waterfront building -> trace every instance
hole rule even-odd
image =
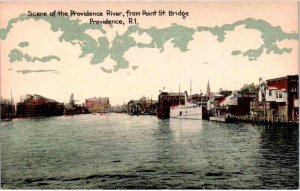
[[[210,112],[210,110],[214,110],[218,108],[219,108],[220,104],[220,102],[224,100],[225,98],[225,96],[219,93],[218,93],[211,95],[208,100],[207,104],[207,108]]]
[[[161,92],[158,97],[158,103],[157,116],[160,118],[169,118],[170,116],[170,108],[171,106],[175,106],[181,104],[185,104],[185,98],[184,93],[175,93]]]
[[[111,106],[111,111],[117,113],[127,113],[127,104],[126,106],[125,102],[121,105]]]
[[[211,94],[211,95],[208,100],[207,103],[207,108],[209,115],[217,116],[221,116],[222,114],[223,113],[224,113],[220,107],[220,103],[225,99],[225,96],[219,93],[214,93],[216,94]]]
[[[27,94],[26,96],[21,97],[22,102],[17,103],[17,111],[16,115],[20,117],[29,117],[48,116],[56,116],[63,115],[64,109],[64,104],[51,99],[46,98],[42,96],[34,94],[34,95]]]
[[[24,95],[21,95],[20,97],[20,101],[18,102],[24,102],[26,98],[27,100],[28,96],[27,98],[28,94]]]
[[[202,101],[202,98],[205,97],[201,94],[194,94],[192,95],[187,98],[188,102],[192,103],[193,104],[201,105]]]
[[[127,106],[127,110],[128,114],[137,115],[155,115],[157,110],[157,101],[147,98],[143,96],[143,97],[138,100],[132,100],[128,102]]]
[[[258,95],[258,99],[252,102],[251,112],[255,115],[263,116],[265,119],[271,120],[277,117],[281,117],[283,120],[294,121],[298,121],[299,117],[299,75],[290,75],[282,77],[267,80],[264,82],[260,78],[260,89]]]
[[[89,112],[96,113],[103,113],[110,112],[111,108],[110,102],[108,97],[100,98],[102,97],[97,98],[95,97],[93,98],[89,98],[85,100],[85,106],[88,108]]]
[[[130,100],[127,105],[127,108],[128,114],[133,115],[137,115],[141,113],[142,107],[138,100]]]
[[[70,97],[69,103],[67,104],[66,104],[64,112],[65,115],[83,114],[85,114],[89,113],[89,111],[84,105],[83,103],[83,105],[75,104],[76,99],[75,101],[74,98],[74,94],[72,93]]]
[[[227,114],[235,115],[236,116],[240,116],[249,115],[250,111],[250,104],[255,98],[256,100],[257,95],[256,93],[252,93],[237,91],[233,91],[232,94],[226,97],[225,98],[225,99],[220,102],[220,106],[224,111]]]
[[[0,100],[0,112],[1,110],[0,116],[0,120],[7,120],[12,118],[15,112],[15,108],[12,98],[10,99],[4,99],[1,95]]]

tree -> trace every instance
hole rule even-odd
[[[246,84],[239,90],[243,93],[258,93],[259,89],[259,85],[254,85],[254,83],[250,84]]]
[[[226,97],[232,94],[232,91],[226,90],[222,90],[219,92],[222,96],[223,95]]]

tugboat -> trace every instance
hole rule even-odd
[[[170,109],[170,116],[171,118],[188,119],[192,119],[201,120],[202,118],[202,106],[199,106],[195,104],[189,103],[187,99],[187,93],[186,91],[184,92],[185,96],[185,100],[184,105],[180,104],[176,106],[171,106]]]

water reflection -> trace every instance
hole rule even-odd
[[[169,170],[168,168],[176,159],[177,155],[173,152],[174,150],[175,142],[175,138],[170,128],[169,129],[170,121],[167,119],[163,120],[161,120],[154,133],[153,132],[153,137],[155,141],[156,158],[155,162],[163,164],[160,169],[161,170],[165,173]]]
[[[263,188],[277,188],[283,185],[287,188],[291,189],[299,186],[299,147],[298,140],[299,134],[298,128],[282,127],[265,127],[261,129],[261,142],[259,151],[262,157],[258,165],[262,169],[260,179],[262,183]],[[272,174],[272,176],[269,175]],[[293,184],[290,183],[293,182]]]
[[[177,119],[170,119],[169,123],[169,127],[172,133],[174,134],[175,138],[176,141],[182,143],[182,144],[191,143],[196,143],[197,140],[200,135],[202,127],[202,120],[195,120]]]

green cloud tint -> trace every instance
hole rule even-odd
[[[242,54],[241,53],[241,51],[239,50],[234,50],[236,51],[232,51],[231,54],[235,56],[236,55]]]
[[[72,20],[68,17],[30,17],[25,14],[21,14],[20,16],[10,20],[6,28],[0,29],[0,39],[5,40],[10,31],[15,23],[31,19],[37,20],[43,20],[49,23],[53,32],[61,31],[63,32],[59,39],[60,42],[64,41],[69,42],[74,45],[78,44],[81,48],[81,55],[78,56],[82,58],[88,55],[92,55],[90,62],[90,64],[98,64],[103,62],[105,58],[109,56],[116,63],[113,67],[113,71],[117,72],[120,69],[124,69],[129,67],[129,62],[124,57],[125,52],[131,48],[137,46],[137,42],[130,35],[137,32],[140,34],[145,33],[153,39],[150,44],[139,43],[138,48],[157,48],[163,51],[165,43],[170,39],[174,47],[179,49],[183,52],[187,51],[187,44],[193,39],[192,36],[196,30],[182,26],[174,24],[172,26],[160,29],[153,27],[147,29],[143,29],[137,26],[129,26],[126,32],[122,34],[117,34],[111,43],[109,43],[108,38],[104,36],[100,37],[96,40],[86,33],[86,30],[90,29],[99,31],[104,35],[107,33],[103,30],[102,25],[93,25],[86,23],[80,24],[80,20]],[[10,53],[10,61],[19,61],[24,58],[27,60],[31,60],[29,55],[21,55],[23,54],[15,49]],[[104,72],[111,73],[112,70],[101,68]]]
[[[55,60],[60,61],[60,58],[56,56],[52,55],[41,57],[42,58],[37,57],[33,57],[26,53],[24,53],[21,51],[17,49],[12,49],[9,54],[9,60],[11,63],[15,62],[19,62],[24,60],[28,62],[37,62],[35,61],[44,62],[48,62],[52,60]]]
[[[32,73],[37,73],[48,72],[52,72],[58,74],[60,73],[56,70],[29,70],[25,69],[27,70],[17,70],[17,73],[25,74]]]
[[[189,28],[181,25],[173,24],[169,27],[161,28],[152,27],[143,29],[137,25],[130,25],[125,32],[121,34],[117,33],[111,43],[106,36],[106,32],[101,25],[95,25],[87,23],[81,23],[79,19],[73,21],[68,17],[52,17],[48,16],[42,17],[30,17],[25,14],[21,15],[9,21],[6,28],[0,29],[0,39],[5,40],[10,31],[17,22],[22,22],[26,20],[33,19],[37,21],[42,20],[49,23],[50,29],[54,32],[62,32],[58,40],[61,42],[68,42],[74,45],[79,45],[81,50],[80,58],[91,55],[90,64],[98,64],[103,63],[106,58],[111,58],[115,63],[111,69],[106,69],[101,66],[102,71],[109,73],[115,72],[121,69],[129,68],[130,63],[125,58],[125,53],[130,49],[134,47],[143,48],[158,48],[162,53],[166,42],[170,42],[174,48],[178,48],[182,52],[188,51],[188,45],[196,31],[201,32],[207,31],[216,36],[219,42],[224,42],[227,32],[234,31],[237,26],[244,25],[246,29],[254,29],[260,31],[263,43],[260,47],[248,50],[244,52],[237,50],[231,52],[232,56],[240,55],[247,57],[250,61],[255,60],[261,56],[264,51],[268,54],[272,53],[277,54],[289,53],[293,50],[290,48],[279,48],[276,42],[284,40],[298,40],[298,33],[285,33],[279,26],[275,27],[263,20],[258,20],[250,18],[221,26],[209,27],[205,26],[201,26],[194,28]],[[9,55],[10,62],[25,60],[29,62],[36,61],[46,62],[52,59],[61,60],[55,56],[51,56],[40,58],[33,57],[23,53],[17,49],[13,49]],[[141,35],[144,34],[150,37],[150,43],[137,42],[135,38],[130,35],[135,34]],[[101,32],[101,36],[96,39],[86,33],[87,30],[96,30]],[[23,48],[30,43],[23,42],[18,45]],[[131,69],[136,70],[135,65]]]
[[[139,67],[137,66],[132,66],[132,69],[135,70]]]
[[[164,45],[167,41],[171,40],[171,44],[172,43],[174,48],[179,48],[182,52],[186,52],[188,50],[187,47],[189,42],[193,40],[193,35],[196,31],[195,29],[186,27],[180,25],[174,24],[172,24],[172,26],[160,29],[156,28],[157,27],[152,27],[148,29],[144,29],[138,28],[139,29],[139,33],[145,33],[150,36],[152,40],[149,44],[139,43],[138,42],[138,47],[141,48],[156,48],[161,49],[161,53],[164,49]]]
[[[242,53],[243,56],[248,57],[249,61],[255,60],[262,55],[265,49],[267,54],[273,53],[274,54],[278,54],[289,53],[293,50],[290,48],[279,48],[277,44],[278,41],[287,40],[298,40],[298,33],[286,33],[282,30],[280,26],[273,27],[271,24],[264,20],[259,19],[247,18],[248,19],[238,21],[231,24],[226,24],[222,26],[209,27],[201,26],[197,27],[198,32],[207,31],[216,36],[219,42],[223,42],[227,33],[226,32],[234,31],[237,26],[244,25],[246,29],[253,29],[257,30],[261,32],[261,36],[263,43],[259,48],[255,49],[250,49]],[[237,51],[233,51],[231,55],[237,55],[240,53]]]
[[[108,73],[112,73],[112,70],[110,69],[106,69],[103,67],[101,67],[101,70],[104,72]]]
[[[18,46],[22,48],[27,47],[29,46],[29,42],[20,42]]]
[[[247,56],[249,60],[250,61],[257,60],[257,59],[263,52],[264,48],[263,44],[260,48],[256,49],[250,49],[244,52],[243,55],[243,56]]]

